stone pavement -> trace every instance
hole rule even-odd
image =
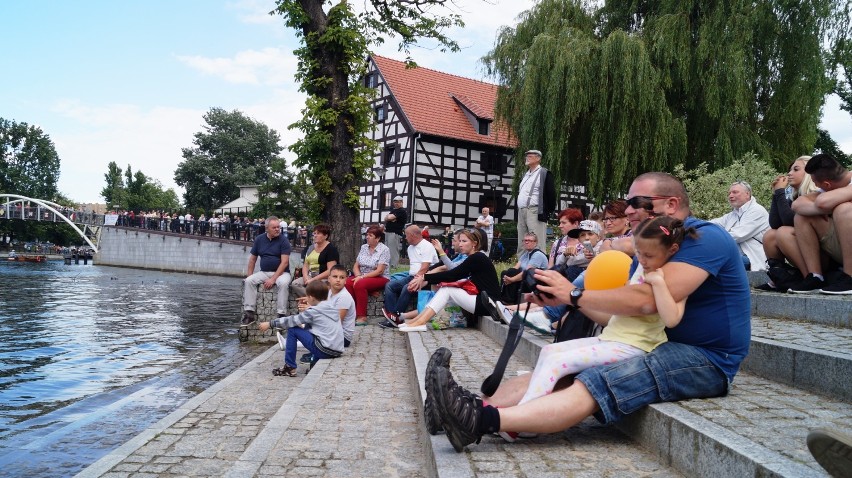
[[[77,476],[134,477],[157,476],[429,476],[427,458],[422,452],[423,433],[413,391],[412,371],[405,336],[395,331],[386,331],[376,326],[358,327],[353,345],[341,359],[320,361],[306,376],[307,365],[301,365],[297,378],[272,376],[271,369],[283,365],[283,353],[276,344],[253,361],[193,399],[151,428],[82,472]]]

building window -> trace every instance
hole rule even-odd
[[[366,87],[371,88],[377,88],[378,84],[378,77],[377,73],[373,72],[365,75],[365,77],[364,82]]]
[[[483,173],[497,174],[501,175],[506,173],[508,164],[504,155],[499,153],[493,153],[483,152],[481,155],[481,162]]]
[[[375,108],[375,114],[376,122],[381,123],[385,121],[385,109],[384,104],[380,106]]]
[[[385,189],[380,192],[379,201],[379,209],[381,210],[390,209],[392,204],[393,190],[391,189]]]
[[[486,135],[486,137],[489,133],[491,121],[482,119],[478,119],[478,133],[481,135]]]
[[[399,153],[400,149],[398,144],[391,144],[385,146],[383,156],[383,165],[387,165],[395,163],[399,161]]]

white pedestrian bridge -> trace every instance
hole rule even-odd
[[[104,215],[69,210],[66,207],[50,201],[18,195],[5,193],[0,195],[0,220],[11,220],[15,219],[46,222],[64,222],[71,226],[90,247],[96,252],[98,251],[98,236],[101,228],[104,224]]]

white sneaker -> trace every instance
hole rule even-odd
[[[279,346],[282,351],[286,349],[286,344],[285,337],[279,332],[281,331],[276,330],[276,334]]]
[[[512,323],[511,322],[515,312],[506,307],[502,302],[498,301],[496,303],[498,309],[501,313],[504,319],[506,324]]]
[[[427,326],[425,324],[417,326],[411,326],[403,324],[398,329],[399,331],[406,332],[424,332],[428,330]]]

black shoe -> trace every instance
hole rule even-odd
[[[843,273],[841,277],[828,285],[822,287],[821,291],[823,294],[842,295],[847,295],[852,294],[852,277],[848,274]]]
[[[398,324],[397,322],[390,319],[386,319],[377,324],[382,328],[398,328]]]
[[[300,362],[303,363],[309,364],[313,361],[313,356],[311,352],[303,354],[300,358]]]
[[[770,279],[775,285],[777,290],[785,292],[792,286],[796,285],[804,279],[800,272],[796,269],[785,266],[783,267],[771,267],[767,272],[767,274]]]
[[[817,293],[825,286],[825,281],[816,277],[810,272],[805,279],[793,285],[789,288],[789,292],[798,294]]]
[[[508,324],[496,303],[488,296],[486,292],[483,291],[479,293],[477,298],[481,306],[489,315],[494,321],[499,323]]]
[[[849,471],[852,470],[852,436],[840,432],[836,430],[818,428],[810,432],[807,437],[807,446],[818,463],[832,476],[836,477],[849,476]]]
[[[773,292],[777,292],[778,290],[777,288],[773,286],[768,283],[766,283],[759,286],[755,286],[754,288],[755,290]]]
[[[440,346],[432,355],[427,365],[425,376],[425,384],[426,396],[424,404],[424,418],[427,430],[431,435],[435,435],[444,430],[438,413],[435,407],[434,402],[435,391],[433,386],[435,379],[434,375],[438,367],[448,368],[452,352],[446,348]]]
[[[435,404],[448,438],[456,452],[461,453],[466,445],[480,442],[482,435],[478,430],[482,406],[481,398],[465,390],[454,381],[448,368],[436,366],[434,383],[435,387]]]
[[[241,325],[242,327],[246,327],[256,322],[256,316],[254,311],[250,310],[246,310],[241,321]]]

